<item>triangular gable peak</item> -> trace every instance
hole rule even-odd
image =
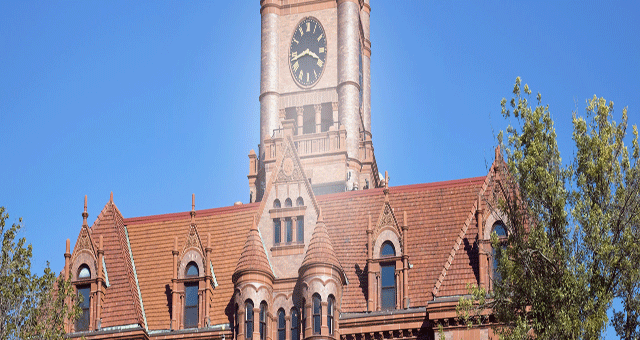
[[[74,247],[72,258],[72,264],[77,257],[84,253],[86,254],[88,253],[93,259],[94,266],[97,268],[97,264],[95,263],[97,254],[97,248],[95,244],[92,239],[90,230],[87,225],[83,225],[80,232],[77,240]]]
[[[205,251],[200,238],[196,223],[191,223],[188,234],[178,258],[178,278],[180,279],[184,278],[186,268],[189,263],[194,262],[202,273],[206,272],[206,270],[210,265],[206,260]]]
[[[400,243],[401,251],[403,254],[405,246],[402,241],[402,230],[398,223],[395,215],[394,210],[386,199],[381,209],[379,216],[378,221],[373,231],[373,246],[375,250],[381,246],[377,242],[381,233],[388,230],[396,234],[398,242]]]
[[[483,184],[478,193],[478,198],[471,206],[465,222],[461,227],[460,231],[444,264],[441,273],[436,281],[432,290],[432,294],[435,299],[438,295],[441,287],[446,278],[448,271],[451,266],[462,243],[467,234],[469,226],[476,222],[478,217],[480,218],[480,225],[478,229],[479,236],[486,233],[486,228],[491,228],[491,220],[496,218],[500,214],[497,210],[497,206],[491,204],[498,201],[495,200],[497,194],[495,183],[500,181],[503,176],[508,176],[508,171],[500,153],[500,147],[498,146],[495,151],[495,159],[491,166]],[[488,206],[490,211],[485,211],[482,206]]]
[[[187,237],[186,241],[180,254],[182,258],[189,250],[194,249],[201,253],[201,255],[204,255],[204,248],[201,241],[196,225],[191,225]]]

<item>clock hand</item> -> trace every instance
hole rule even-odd
[[[305,50],[309,53],[306,54],[308,54],[314,58],[317,59],[321,59],[313,52],[309,51],[309,49]]]
[[[311,53],[309,49],[308,48],[300,54],[295,57],[290,60],[293,61],[294,61],[302,57]]]

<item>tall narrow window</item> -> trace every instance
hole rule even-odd
[[[198,307],[199,298],[198,294],[199,284],[197,280],[192,282],[184,282],[185,290],[184,319],[184,328],[192,328],[197,327],[198,323],[198,313],[199,305]],[[193,261],[187,265],[185,278],[197,278],[199,275],[198,267]]]
[[[286,241],[287,243],[291,243],[292,241],[292,222],[291,218],[287,218],[285,219],[286,233]]]
[[[297,242],[301,243],[304,242],[304,216],[298,216],[297,219],[296,231],[297,233]]]
[[[254,306],[251,300],[247,300],[245,303],[246,308],[245,309],[245,339],[250,340],[252,339],[254,324],[253,312]]]
[[[333,335],[334,331],[334,317],[335,301],[333,297],[334,296],[329,296],[327,306],[327,325],[329,332],[330,335]]]
[[[279,309],[281,310],[278,310],[278,340],[286,340],[286,326],[285,313],[283,309]]]
[[[259,319],[260,324],[259,326],[260,340],[266,340],[267,329],[266,328],[266,322],[267,306],[265,302],[262,302],[260,306],[260,317],[259,315],[260,321]]]
[[[301,328],[302,338],[304,339],[306,336],[306,323],[308,314],[306,308],[306,302],[303,298],[302,302],[301,317]]]
[[[288,197],[285,201],[285,207],[292,207],[292,200],[289,198]]]
[[[293,307],[291,311],[291,340],[300,340],[300,315],[297,308]]]
[[[502,222],[498,221],[493,225],[493,231],[497,236],[500,241],[501,247],[503,249],[505,248],[507,237],[507,232],[505,227]],[[492,278],[494,282],[501,280],[501,276],[498,270],[498,258],[496,249],[492,249]]]
[[[273,209],[274,207],[276,209],[281,208],[281,204],[279,200],[277,199],[275,199],[273,205]]]
[[[277,244],[281,243],[281,223],[280,219],[275,219],[273,220],[274,224],[274,243]]]
[[[304,199],[302,197],[298,197],[296,201],[296,206],[304,206]]]
[[[313,328],[314,334],[320,334],[321,332],[321,300],[319,295],[315,294],[313,296]]]
[[[90,285],[84,285],[80,286],[77,286],[77,292],[80,300],[79,305],[81,312],[80,318],[76,320],[75,327],[75,331],[85,331],[89,329],[90,317]]]
[[[395,309],[396,303],[396,291],[395,268],[395,261],[389,262],[381,263],[381,308],[384,310],[388,310]],[[392,243],[387,241],[383,243],[380,253],[382,257],[390,257],[395,256],[395,250]]]

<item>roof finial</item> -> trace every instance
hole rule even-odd
[[[109,203],[113,203],[113,193],[111,190]]]
[[[368,222],[367,231],[371,231],[372,229],[371,213],[370,215],[369,213],[368,218]]]
[[[84,210],[82,214],[83,220],[83,226],[88,226],[87,221],[88,214],[87,211],[87,195],[85,195],[84,200]]]
[[[257,230],[256,217],[254,214],[252,217],[252,223],[251,230]]]
[[[195,207],[195,194],[192,194],[192,209],[190,213],[191,219],[191,224],[194,225],[195,223],[195,218],[196,214]]]
[[[385,186],[383,191],[385,198],[385,202],[389,203],[389,196],[388,198],[389,188],[389,178],[388,171],[385,171],[385,179],[384,184]]]
[[[498,145],[495,149],[495,160],[498,160],[501,154],[500,147],[500,145]]]
[[[323,208],[318,207],[318,217],[317,222],[323,222],[322,209]]]
[[[388,189],[389,184],[389,180],[388,171],[385,171],[385,188]]]

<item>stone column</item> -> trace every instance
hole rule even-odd
[[[321,117],[322,105],[320,104],[316,104],[315,106],[314,104],[315,118],[315,132],[317,133],[321,132],[322,116]]]
[[[253,331],[252,340],[261,340],[260,337],[260,331],[259,333],[260,325],[260,308],[258,304],[257,308],[254,304],[254,308],[253,310],[254,314],[253,323],[254,323],[253,328],[254,326]]]
[[[300,107],[296,107],[297,121],[297,135],[301,135],[303,134],[304,118],[303,113],[304,115],[304,109],[301,105]]]
[[[338,129],[339,119],[338,102],[332,102],[332,125],[334,126],[336,130]]]
[[[260,104],[260,119],[261,123],[260,138],[261,144],[272,135],[273,131],[279,127],[279,109],[278,104],[279,100],[278,83],[279,75],[278,52],[278,43],[279,39],[278,32],[278,24],[279,18],[278,14],[273,11],[273,7],[263,7],[261,23],[261,75]]]
[[[338,6],[338,73],[339,77],[338,84],[339,112],[339,118],[346,131],[346,145],[348,158],[358,159],[360,117],[359,117],[359,49],[360,44],[359,35],[359,4],[357,0],[340,0]]]

